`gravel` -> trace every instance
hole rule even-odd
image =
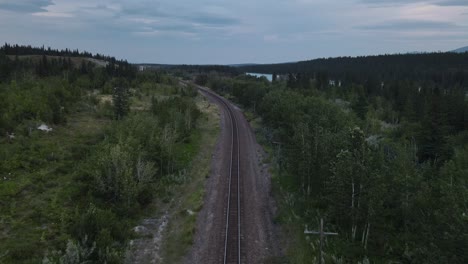
[[[238,121],[240,142],[240,164],[242,196],[241,205],[241,230],[242,240],[241,245],[242,263],[262,263],[269,258],[282,255],[281,248],[279,244],[279,227],[272,222],[276,212],[275,202],[271,196],[271,177],[268,170],[262,162],[266,154],[258,143],[252,130],[239,108],[233,107]],[[214,153],[211,166],[211,173],[206,183],[206,192],[204,206],[198,215],[196,232],[193,247],[184,259],[184,263],[222,263],[224,250],[225,215],[226,211],[225,204],[227,196],[231,140],[231,127],[226,110],[216,101],[209,99],[221,108],[221,132]]]

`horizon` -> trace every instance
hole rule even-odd
[[[346,0],[339,3],[322,0],[270,1],[261,0],[254,3],[243,0],[233,3],[226,1],[203,0],[195,3],[185,0],[178,0],[169,2],[155,1],[104,0],[98,4],[89,0],[77,2],[66,0],[20,0],[16,1],[0,0],[0,42],[16,43],[21,45],[48,46],[58,49],[71,48],[109,55],[137,64],[151,63],[181,65],[226,65],[251,63],[264,64],[309,60],[319,58],[424,52],[450,51],[468,45],[468,1],[458,0]]]
[[[148,62],[133,62],[129,61],[125,58],[121,58],[113,55],[114,54],[105,54],[97,52],[91,52],[87,50],[83,50],[78,48],[72,48],[68,47],[64,48],[58,48],[44,45],[36,46],[29,44],[25,44],[11,43],[5,42],[4,45],[7,44],[11,46],[29,46],[33,48],[39,48],[50,49],[54,50],[63,51],[67,49],[70,51],[78,50],[80,52],[88,52],[94,56],[98,54],[103,56],[116,58],[118,60],[124,60],[131,64],[138,65],[153,65],[176,66],[184,65],[191,66],[229,66],[234,67],[238,66],[259,65],[268,65],[294,63],[307,61],[311,61],[324,59],[347,58],[370,57],[382,56],[405,55],[423,54],[442,53],[455,52],[461,49],[467,49],[468,51],[468,46],[465,46],[445,51],[415,51],[411,52],[376,54],[358,55],[352,56],[346,55],[331,57],[325,57],[307,58],[294,61],[271,62],[265,63],[248,62],[244,63],[224,64],[190,64],[184,63],[178,64],[170,63]]]

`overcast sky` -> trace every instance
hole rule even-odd
[[[293,61],[323,57],[346,56],[421,51],[446,51],[468,45],[468,0],[99,0],[0,0],[0,42],[50,46],[54,48],[70,48],[102,53],[135,62],[204,64],[263,63]]]

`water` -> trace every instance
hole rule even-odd
[[[272,79],[272,74],[268,74],[254,73],[246,73],[246,75],[254,76],[258,78],[263,77],[267,78],[267,81],[268,79],[271,83]]]

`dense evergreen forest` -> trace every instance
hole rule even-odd
[[[90,61],[76,60],[76,56],[86,58],[91,55],[85,52],[58,51],[49,49],[5,45],[0,51],[0,250],[0,263],[121,263],[125,258],[125,250],[130,239],[136,237],[132,229],[145,214],[155,210],[153,200],[158,199],[172,200],[171,186],[176,185],[189,176],[184,174],[198,148],[196,127],[201,114],[194,99],[197,94],[195,88],[180,86],[178,80],[162,72],[137,72],[135,68],[126,62],[99,55],[92,56],[110,62],[104,67]]]
[[[81,52],[77,49],[73,50],[67,49],[63,50],[53,49],[50,47],[45,48],[44,46],[40,47],[25,46],[16,44],[17,45],[13,45],[6,43],[0,48],[0,53],[6,55],[22,56],[24,55],[28,56],[35,55],[60,56],[65,57],[79,57],[92,58],[100,60],[103,60],[116,63],[117,61],[115,57],[107,56],[100,54],[93,54],[89,52],[83,51]]]
[[[468,53],[449,53],[402,54],[373,56],[351,57],[328,58],[289,63],[242,66],[238,68],[240,71],[275,74],[291,74],[306,78],[315,78],[320,81],[326,79],[339,80],[343,83],[357,83],[362,84],[369,83],[370,86],[384,82],[407,81],[421,81],[421,85],[431,83],[450,88],[463,87],[468,88]]]
[[[286,229],[288,245],[285,263],[317,263],[318,249],[318,236],[304,236],[304,228],[318,229],[320,217],[325,220],[325,230],[340,234],[326,239],[324,259],[329,263],[468,263],[468,103],[466,91],[468,68],[468,54],[437,53],[427,54],[377,56],[372,57],[327,59],[298,63],[241,67],[245,71],[278,74],[273,82],[249,76],[228,77],[223,74],[212,73],[198,81],[227,96],[245,108],[260,140],[270,151],[274,172],[274,193],[280,209],[277,221]],[[287,78],[278,78],[281,73]]]
[[[128,78],[135,78],[136,69],[126,61],[121,60],[117,60],[113,57],[96,54],[96,55],[86,52],[64,50],[60,51],[49,48],[34,48],[30,46],[22,46],[5,44],[0,50],[0,81],[5,81],[13,79],[22,78],[32,74],[39,77],[56,76],[62,74],[67,74],[66,78],[73,81],[81,75],[85,75],[94,81],[95,88],[103,85],[107,78],[117,77]],[[89,59],[103,60],[105,67],[100,67],[96,68],[96,63]]]

